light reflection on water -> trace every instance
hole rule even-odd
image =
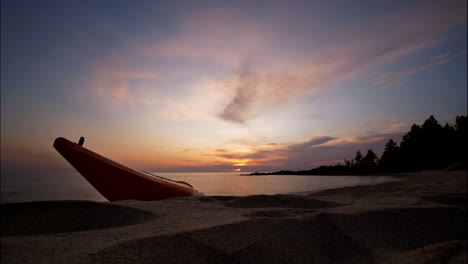
[[[321,190],[344,187],[362,185],[373,185],[386,182],[398,180],[397,178],[385,176],[304,176],[282,175],[252,176],[241,176],[237,173],[191,173],[187,174],[181,173],[160,173],[159,175],[173,179],[189,182],[197,189],[206,195],[235,196],[241,196],[257,194],[277,194],[314,192]]]
[[[240,196],[260,194],[299,193],[312,192],[327,189],[361,185],[372,185],[395,180],[396,178],[384,176],[289,176],[274,175],[264,176],[239,176],[238,172],[234,173],[154,173],[171,179],[188,182],[205,195],[234,196]],[[1,203],[12,202],[56,200],[77,200],[106,201],[79,173],[51,173],[47,174],[1,174]]]

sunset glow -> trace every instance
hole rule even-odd
[[[86,138],[85,147],[130,167],[163,172],[208,171],[267,171],[281,169],[302,169],[331,164],[352,156],[358,149],[365,151],[371,147],[380,155],[386,142],[391,138],[398,141],[413,123],[420,123],[432,114],[442,123],[453,122],[453,116],[466,114],[467,102],[466,1],[372,1],[358,8],[353,1],[340,1],[335,5],[328,5],[328,1],[220,1],[156,1],[120,2],[114,5],[112,1],[10,1],[2,1],[1,74],[1,168],[8,172],[49,172],[74,170],[51,148],[54,139],[61,136],[76,142],[81,135]]]

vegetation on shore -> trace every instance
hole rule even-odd
[[[380,158],[370,148],[364,156],[359,149],[357,152],[354,159],[344,159],[344,165],[340,164],[332,166],[323,166],[309,170],[294,171],[288,170],[266,173],[255,172],[247,175],[361,175],[381,173],[392,173],[399,172],[416,171],[428,169],[441,169],[454,164],[459,164],[462,168],[467,168],[468,154],[467,137],[468,133],[467,128],[467,116],[456,116],[454,125],[445,124],[445,126],[440,125],[434,116],[431,115],[422,125],[413,124],[409,132],[403,136],[400,146],[392,138],[386,143],[384,152]]]

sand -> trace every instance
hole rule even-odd
[[[152,202],[128,201],[101,203],[82,201],[68,201],[1,204],[1,263],[463,263],[467,262],[466,219],[467,171],[430,171],[417,173],[397,174],[404,180],[372,186],[351,187],[322,191],[305,196],[291,195],[258,195],[243,197],[201,197],[175,198]]]

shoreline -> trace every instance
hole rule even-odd
[[[305,195],[258,195],[238,197],[228,196],[217,196],[174,198],[151,202],[133,201],[105,202],[70,201],[11,203],[2,204],[1,260],[7,263],[149,263],[156,262],[167,263],[196,262],[219,263],[288,262],[305,263],[440,263],[445,259],[449,263],[466,263],[466,209],[467,171],[425,171],[426,172],[392,174],[384,176],[400,177],[405,180],[372,185],[356,186],[325,190]]]

